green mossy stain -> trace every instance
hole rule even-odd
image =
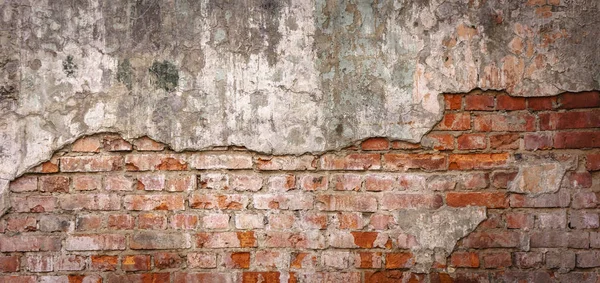
[[[155,85],[157,88],[161,88],[168,92],[174,91],[178,87],[179,76],[177,66],[167,61],[161,62],[154,62],[152,66],[149,70],[156,78]]]
[[[132,90],[132,73],[130,61],[128,59],[124,59],[118,64],[117,75],[117,80],[121,83],[122,83],[126,86],[128,90]]]
[[[66,59],[62,61],[63,70],[67,77],[74,77],[75,73],[76,69],[77,71],[77,66],[73,61],[73,57],[72,55],[68,55]]]

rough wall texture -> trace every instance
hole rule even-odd
[[[49,160],[10,183],[12,209],[0,219],[0,273],[1,282],[599,282],[600,261],[600,92],[566,93],[557,97],[515,98],[500,92],[476,92],[444,95],[444,118],[418,144],[373,137],[342,150],[315,155],[267,155],[237,147],[216,147],[206,151],[175,152],[167,146],[147,138],[124,140],[116,133],[87,136],[62,149]]]
[[[147,136],[168,144],[175,150],[204,149],[213,146],[238,145],[264,153],[297,154],[337,149],[368,137],[380,136],[416,142],[441,118],[440,92],[466,92],[475,88],[505,90],[515,96],[540,96],[600,88],[600,51],[596,40],[600,37],[599,1],[589,0],[469,1],[362,1],[204,0],[200,1],[100,0],[59,1],[27,0],[1,0],[0,5],[0,130],[0,178],[10,180],[50,157],[53,152],[81,136],[101,132],[117,132],[128,138]]]

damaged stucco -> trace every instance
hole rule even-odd
[[[50,157],[53,152],[82,136],[100,132],[115,132],[127,139],[146,136],[170,145],[174,150],[200,150],[218,146],[234,145],[265,153],[296,154],[334,150],[369,137],[379,136],[416,142],[440,120],[444,108],[439,94],[445,92],[466,92],[475,88],[505,90],[513,96],[546,96],[568,91],[600,89],[600,49],[596,41],[600,36],[600,2],[584,0],[564,1],[372,1],[182,0],[170,1],[120,0],[102,1],[0,0],[0,208],[7,208],[7,182]],[[435,211],[410,211],[402,215],[405,231],[421,240],[413,251],[417,257],[417,270],[424,271],[430,267],[435,253],[449,254],[458,240],[473,230],[487,216],[484,208],[442,209]],[[513,192],[538,194],[557,191],[565,169],[557,163],[523,164],[517,180],[536,172],[550,170],[561,176],[554,179],[541,178],[535,188],[516,182],[510,186]]]

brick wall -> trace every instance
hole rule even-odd
[[[83,138],[56,153],[52,159],[10,183],[12,209],[0,221],[0,282],[227,282],[362,282],[598,282],[600,267],[599,197],[600,187],[600,96],[598,92],[566,93],[556,97],[514,98],[501,93],[476,91],[471,93],[444,95],[446,111],[443,120],[418,144],[372,138],[345,149],[320,155],[270,156],[231,147],[199,152],[173,152],[166,146],[145,138],[128,142],[113,134],[101,134]],[[473,231],[458,241],[450,255],[435,249],[429,255],[434,261],[427,273],[413,273],[420,260],[414,253],[425,240],[407,232],[407,227],[399,224],[409,211],[435,211],[469,206],[486,207],[487,218]],[[525,164],[539,164],[540,160],[559,162],[564,174],[558,190],[552,191],[527,184],[531,178],[522,178],[524,191],[507,190]],[[445,236],[434,230],[421,235]],[[411,229],[429,226],[416,222]]]

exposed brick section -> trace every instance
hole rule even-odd
[[[167,146],[147,138],[126,141],[117,134],[105,134],[87,136],[64,148],[49,160],[9,183],[11,210],[0,219],[0,282],[388,282],[596,282],[600,265],[600,195],[597,181],[600,171],[600,109],[597,92],[567,93],[552,97],[521,98],[494,91],[475,91],[470,94],[444,94],[445,112],[442,121],[418,143],[395,141],[382,137],[367,138],[336,151],[298,155],[272,155],[225,147],[199,152],[173,152]],[[408,233],[404,217],[412,213],[459,210],[469,207],[486,207],[487,218],[458,242],[448,255],[437,250],[431,254],[432,268],[428,274],[413,273],[423,256],[418,252],[425,239]],[[509,191],[522,165],[559,161],[568,168],[558,191],[536,195]],[[536,7],[556,5],[553,1],[540,3]],[[443,225],[463,225],[452,220]],[[426,225],[417,221],[408,225]]]

